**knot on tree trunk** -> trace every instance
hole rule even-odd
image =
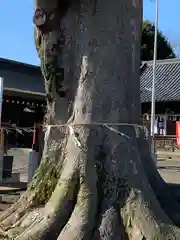
[[[60,24],[60,20],[65,16],[71,4],[71,1],[69,0],[52,0],[52,2],[50,2],[50,6],[45,7],[37,5],[35,11],[33,19],[33,21],[36,26],[41,32],[43,34],[54,30],[58,28]],[[51,4],[54,5],[55,5],[52,9]]]

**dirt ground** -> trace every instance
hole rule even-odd
[[[158,163],[157,167],[159,172],[166,182],[176,184],[180,184],[180,152],[176,153],[169,152],[163,151],[159,152],[158,153]]]

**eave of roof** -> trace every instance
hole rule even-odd
[[[41,100],[45,101],[46,100],[46,96],[45,93],[38,92],[28,91],[29,90],[25,91],[20,89],[10,88],[6,88],[6,87],[2,90],[4,91],[4,95],[9,96],[18,96],[26,99],[29,98],[27,99]]]
[[[40,68],[39,66],[32,65],[20,62],[15,61],[8,59],[0,58],[0,75],[4,80],[4,93],[5,95],[14,96],[20,95],[22,97],[27,98],[29,97],[35,99],[44,98],[45,100],[45,94],[44,83]]]
[[[5,63],[15,65],[21,66],[27,68],[36,69],[40,69],[40,67],[35,65],[28,64],[26,63],[20,62],[13,60],[2,58],[0,58],[0,64],[3,63]]]

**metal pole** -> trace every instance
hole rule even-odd
[[[0,77],[0,127],[1,125],[2,120],[1,122],[2,115],[2,108],[3,94],[3,78]]]
[[[155,27],[154,44],[154,48],[153,65],[153,73],[152,88],[152,92],[151,109],[151,135],[152,143],[151,148],[153,155],[155,152],[155,139],[154,134],[155,116],[155,106],[156,94],[155,90],[156,76],[156,69],[157,51],[157,42],[158,24],[158,18],[159,12],[158,14],[159,8],[159,0],[156,0],[156,12]]]
[[[0,139],[1,137],[0,142],[0,183],[2,183],[3,179],[3,166],[4,150],[4,133],[2,129],[1,130],[2,119],[1,121],[2,115],[2,110],[3,94],[3,78],[0,77]]]

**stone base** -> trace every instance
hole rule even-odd
[[[11,178],[7,178],[3,179],[3,183],[19,183],[20,181],[20,173],[12,173],[12,174]]]
[[[156,148],[158,151],[161,150],[169,152],[173,152],[178,151],[180,150],[177,145],[176,142],[176,136],[157,136],[155,137],[156,141],[155,139],[156,143]]]
[[[28,169],[28,181],[29,183],[32,179],[37,168],[38,168],[39,160],[39,153],[35,151],[32,151],[30,152],[29,153]]]

